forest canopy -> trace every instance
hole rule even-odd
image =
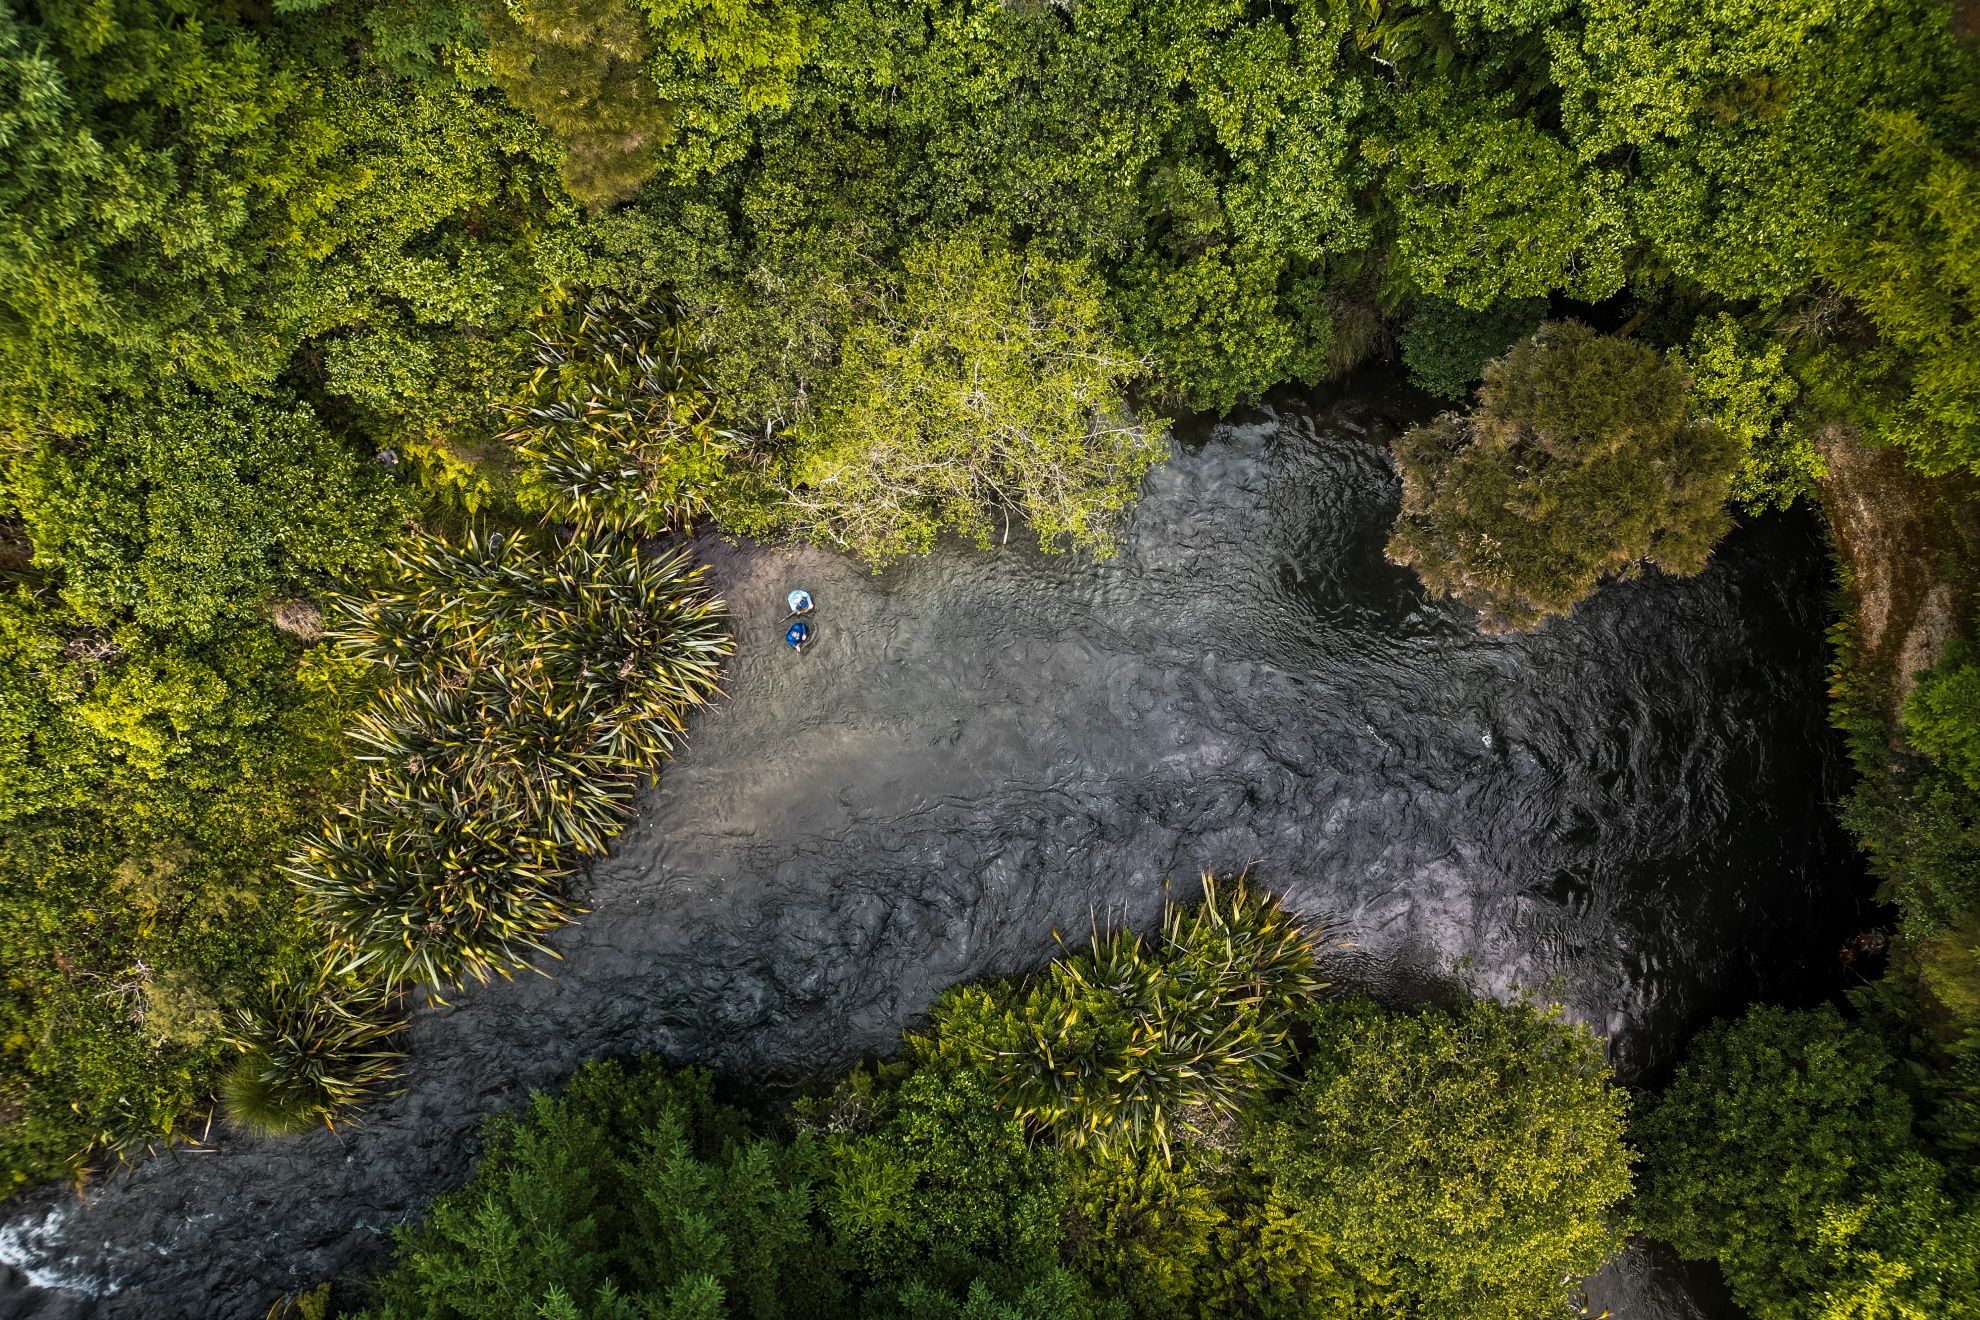
[[[498,852],[440,809],[415,737],[530,732],[501,711],[549,712],[589,670],[537,670],[581,629],[678,657],[706,640],[633,618],[641,591],[716,611],[625,538],[697,528],[815,539],[878,565],[951,536],[1105,555],[1180,409],[1220,412],[1396,352],[1426,388],[1489,421],[1543,317],[1600,323],[1615,354],[1654,357],[1656,443],[1698,455],[1683,481],[1660,469],[1657,517],[1613,519],[1540,591],[1490,597],[1508,623],[1563,611],[1601,575],[1649,559],[1689,572],[1724,525],[1723,493],[1752,508],[1803,496],[1821,467],[1810,436],[1844,425],[1934,471],[1980,471],[1975,58],[1941,0],[1325,4],[1101,0],[1068,6],[976,0],[532,0],[208,5],[195,0],[8,0],[0,6],[0,654],[0,1143],[8,1188],[187,1133],[225,1075],[272,1068],[287,1026],[330,1033],[378,966],[456,979],[501,966],[564,907],[559,877],[617,828],[637,776],[656,772],[705,676],[599,697],[591,716],[636,709],[646,741],[606,752],[594,817],[536,803]],[[547,610],[555,579],[595,586],[601,614],[518,626],[496,677],[543,686],[433,713],[448,666],[383,661],[338,610],[420,594],[413,559],[452,553],[540,579],[475,597],[494,621]],[[1922,755],[1963,765],[1952,669],[1915,712]],[[474,908],[466,862],[434,875],[385,863],[445,835],[513,905]],[[421,944],[403,914],[477,912]]]

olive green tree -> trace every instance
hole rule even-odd
[[[624,0],[495,0],[483,6],[481,17],[490,37],[488,67],[496,82],[517,106],[530,112],[564,144],[563,180],[572,197],[600,206],[629,196],[661,167],[663,151],[674,133],[674,111],[643,67],[656,48],[646,17]]]
[[[877,566],[910,552],[927,550],[944,530],[987,544],[1008,534],[1012,517],[1027,519],[1044,547],[1112,551],[1112,524],[1136,495],[1141,476],[1167,452],[1163,427],[1133,415],[1122,389],[1143,368],[1113,344],[1099,289],[1080,265],[997,249],[967,234],[907,252],[904,279],[873,318],[856,324],[843,343],[843,363],[804,432],[788,498],[790,523],[803,534],[857,554]]]
[[[1528,1004],[1470,1003],[1452,1015],[1433,1008],[1391,1016],[1363,997],[1315,1008],[1303,1082],[1254,1140],[1254,1156],[1272,1181],[1270,1201],[1319,1242],[1355,1296],[1357,1313],[1406,1315],[1426,1320],[1521,1320],[1565,1311],[1569,1281],[1597,1271],[1626,1237],[1621,1204],[1630,1191],[1630,1155],[1623,1142],[1625,1095],[1613,1086],[1601,1043],[1587,1031]]]
[[[1431,591],[1455,596],[1476,610],[1487,631],[1530,628],[1551,615],[1566,615],[1608,575],[1631,576],[1647,561],[1677,576],[1698,574],[1730,522],[1725,500],[1739,457],[1737,442],[1717,428],[1693,421],[1685,373],[1648,347],[1567,322],[1549,324],[1487,369],[1478,404],[1468,415],[1448,414],[1404,434],[1391,447],[1403,481],[1402,511],[1387,547],[1392,561],[1412,567]]]

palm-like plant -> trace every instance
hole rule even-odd
[[[554,849],[532,845],[515,817],[491,816],[469,801],[453,798],[424,804],[416,812],[386,815],[373,810],[350,811],[308,840],[289,868],[343,954],[340,973],[367,975],[389,986],[449,986],[521,969],[533,954],[557,955],[542,941],[543,934],[569,920],[574,910],[562,891],[566,872],[554,866]]]
[[[336,1119],[394,1076],[402,1055],[385,1047],[386,1040],[405,1025],[393,1010],[393,997],[383,987],[346,984],[324,963],[313,974],[278,980],[266,988],[257,1004],[235,1012],[231,1039],[243,1056],[222,1081],[221,1099],[232,1122],[254,1135],[291,1135],[320,1123],[334,1127]]]
[[[546,565],[535,581],[533,602],[542,620],[527,646],[532,659],[553,679],[602,696],[616,713],[600,726],[605,742],[628,770],[649,772],[672,752],[683,729],[683,713],[717,695],[721,665],[734,647],[724,628],[727,610],[700,585],[701,570],[690,568],[685,554],[653,556],[625,537],[574,537],[554,562]]]
[[[371,769],[370,790],[378,803],[416,814],[428,803],[456,798],[493,819],[512,819],[532,841],[589,855],[600,854],[631,812],[635,790],[634,776],[613,752],[611,732],[619,720],[601,692],[561,690],[553,683],[520,681],[498,669],[463,678],[458,686],[407,687],[384,693],[359,719],[350,734],[361,750],[357,759]]]
[[[721,478],[735,441],[712,425],[713,405],[705,364],[693,351],[691,328],[678,315],[656,319],[641,315],[607,295],[597,295],[572,310],[544,317],[534,337],[533,354],[538,366],[523,397],[508,408],[510,426],[504,435],[530,470],[523,494],[552,518],[588,526],[650,533],[685,526],[709,511],[706,494]]]
[[[343,649],[402,678],[434,676],[483,669],[504,648],[514,597],[526,591],[534,556],[519,537],[470,532],[457,543],[437,535],[420,533],[408,545],[389,551],[382,574],[367,596],[340,596],[333,602],[342,620],[327,632]]]
[[[1234,1113],[1252,1088],[1282,1075],[1291,1058],[1290,1010],[1324,988],[1314,975],[1313,937],[1268,894],[1250,890],[1241,879],[1227,890],[1205,874],[1203,902],[1188,909],[1172,904],[1165,915],[1161,942],[1151,949],[1129,931],[1098,933],[1087,950],[1060,960],[1014,1010],[1017,1046],[996,1051],[990,1062],[1004,1099],[1021,1117],[1052,1127],[1071,1146],[1138,1148],[1151,1141],[1168,1157],[1174,1125],[1194,1126],[1186,1111],[1200,1108],[1218,1116]]]
[[[389,582],[370,600],[342,602],[344,621],[337,635],[345,647],[403,675],[400,685],[384,693],[353,729],[375,798],[410,809],[437,796],[456,796],[523,820],[532,837],[586,854],[601,853],[631,808],[636,780],[652,773],[679,742],[686,709],[712,697],[732,642],[723,629],[725,610],[705,589],[684,555],[652,555],[629,536],[582,530],[551,555],[470,535],[459,547],[428,535],[394,557]]]
[[[712,429],[701,364],[690,355],[684,326],[637,317],[609,299],[594,299],[574,314],[546,322],[537,339],[538,369],[509,437],[533,469],[527,485],[552,517],[576,524],[575,532],[549,551],[520,537],[471,533],[458,541],[423,533],[392,554],[371,594],[339,599],[333,637],[348,651],[388,671],[392,681],[350,731],[367,772],[359,801],[305,842],[288,866],[332,940],[337,975],[364,978],[381,1003],[412,983],[438,988],[510,973],[550,950],[543,936],[574,914],[563,888],[569,857],[601,855],[631,812],[638,786],[679,744],[686,710],[710,699],[731,646],[721,602],[711,597],[684,555],[651,555],[638,535],[685,524],[707,508],[700,492],[720,474],[729,439]],[[337,1016],[335,996],[282,986],[240,1018],[244,1061],[227,1083],[229,1103],[243,1124],[271,1132],[329,1117],[361,1093],[339,1079],[373,1077],[378,1014]]]

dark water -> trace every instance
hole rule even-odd
[[[591,915],[561,937],[558,974],[478,990],[415,1024],[408,1093],[374,1108],[362,1130],[154,1161],[78,1203],[51,1189],[14,1204],[0,1253],[40,1282],[88,1290],[101,1316],[261,1316],[276,1293],[376,1261],[384,1230],[466,1175],[476,1121],[599,1054],[660,1050],[751,1078],[830,1070],[893,1043],[946,985],[1035,966],[1101,911],[1150,920],[1170,890],[1187,897],[1201,869],[1249,870],[1336,933],[1334,977],[1400,1000],[1469,987],[1555,995],[1607,1037],[1625,1078],[1655,1076],[1699,1024],[1757,997],[1807,1001],[1839,978],[1836,949],[1868,921],[1861,868],[1830,820],[1843,766],[1823,721],[1825,554],[1811,518],[1778,515],[1736,532],[1698,580],[1645,579],[1608,588],[1575,616],[1519,638],[1486,638],[1380,555],[1396,496],[1383,445],[1401,410],[1374,390],[1338,403],[1294,400],[1182,438],[1177,458],[1154,476],[1116,560],[953,548],[876,576],[821,552],[703,546],[741,629],[727,703],[707,714],[617,852],[584,889]],[[1693,1317],[1723,1305],[1669,1261],[1638,1253],[1594,1286],[1617,1317]],[[818,597],[819,640],[800,657],[779,644],[783,593],[796,585]],[[18,1313],[49,1294],[0,1293]]]

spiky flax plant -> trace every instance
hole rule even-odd
[[[405,1025],[393,1010],[393,997],[377,986],[349,985],[336,976],[327,962],[313,973],[271,983],[253,1006],[234,1012],[230,1038],[242,1056],[222,1081],[220,1097],[228,1117],[238,1127],[254,1135],[288,1135],[321,1124],[328,1126],[395,1075],[401,1054],[388,1048],[387,1039]]]
[[[522,396],[508,407],[509,428],[503,434],[527,468],[521,499],[556,521],[650,534],[667,529],[683,529],[710,511],[706,493],[720,481],[736,441],[712,425],[713,399],[704,361],[693,350],[691,325],[681,316],[643,314],[602,293],[570,309],[545,315],[532,338],[537,368]]]
[[[1049,1127],[1068,1145],[1140,1148],[1152,1142],[1167,1159],[1177,1124],[1191,1128],[1190,1110],[1229,1116],[1260,1083],[1283,1076],[1291,1060],[1291,1010],[1324,988],[1315,975],[1314,936],[1270,894],[1250,888],[1242,877],[1227,886],[1206,873],[1201,904],[1169,906],[1159,939],[1149,943],[1126,929],[1095,934],[1089,949],[1061,958],[1012,1011],[1015,1040],[990,1058],[1004,1100],[1022,1117]]]

